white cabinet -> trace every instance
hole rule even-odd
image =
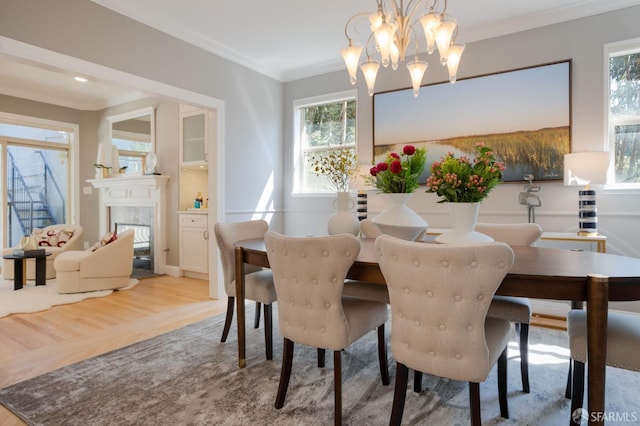
[[[180,121],[180,161],[183,166],[206,166],[208,161],[207,143],[208,137],[208,110],[196,109],[184,105],[181,106]]]
[[[184,271],[189,271],[204,274],[208,273],[208,243],[209,238],[208,231],[208,218],[207,214],[181,213],[179,223],[179,255],[180,269]]]

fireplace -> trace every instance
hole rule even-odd
[[[92,185],[100,190],[100,228],[102,233],[109,231],[121,232],[128,229],[134,229],[134,268],[148,270],[158,273],[164,273],[166,262],[164,255],[166,247],[165,239],[166,221],[166,183],[170,177],[155,175],[120,177],[88,180]]]

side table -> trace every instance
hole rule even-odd
[[[14,259],[14,291],[21,289],[26,285],[26,259],[31,258],[35,259],[35,285],[46,285],[46,257],[52,254],[50,252],[34,253],[15,253],[6,255],[2,255],[4,259]]]

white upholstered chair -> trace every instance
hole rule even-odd
[[[633,371],[640,371],[640,323],[640,319],[631,315],[609,311],[607,325],[607,350],[606,365]],[[571,364],[566,396],[571,398],[571,415],[570,424],[580,424],[580,417],[573,414],[583,406],[585,366],[587,359],[587,328],[586,311],[579,309],[572,309],[567,316],[567,331],[569,336]]]
[[[53,263],[56,270],[56,288],[58,293],[73,293],[121,288],[129,285],[133,266],[133,252],[134,230],[127,230],[117,235],[116,239],[96,250],[89,249],[78,251],[66,251],[58,255]]]
[[[519,336],[520,363],[523,392],[530,393],[528,367],[528,335],[532,312],[531,304],[528,298],[521,297],[503,296],[494,296],[487,316],[504,319],[514,323]],[[513,223],[507,224],[477,223],[475,231],[491,236],[496,241],[504,242],[510,246],[531,246],[542,236],[542,228],[536,223]]]
[[[375,248],[379,264],[388,286],[392,313],[391,351],[397,362],[396,380],[390,425],[401,425],[404,408],[409,369],[455,380],[469,382],[471,424],[481,425],[479,383],[486,379],[494,364],[498,362],[498,381],[501,417],[508,418],[507,394],[507,351],[510,329],[509,321],[486,316],[494,293],[513,264],[514,254],[509,246],[501,242],[468,244],[427,244],[404,241],[388,236],[381,236],[376,239]]]
[[[32,236],[36,241],[38,248],[43,248],[52,255],[46,257],[46,279],[51,279],[56,277],[56,272],[54,266],[54,262],[57,256],[66,251],[82,250],[82,239],[83,229],[81,225],[63,224],[57,224],[33,231]],[[3,259],[2,270],[2,275],[4,279],[14,279],[14,261]],[[26,278],[30,280],[35,279],[35,259],[27,259],[26,274]],[[4,248],[2,255],[11,254],[14,248]]]
[[[333,350],[334,368],[335,404],[334,422],[341,425],[342,415],[341,351],[355,341],[376,328],[378,332],[378,354],[383,385],[389,383],[384,325],[388,318],[388,309],[385,303],[362,300],[342,296],[343,285],[346,274],[359,254],[360,244],[356,237],[346,234],[325,237],[305,238],[289,237],[270,231],[265,234],[265,243],[279,303],[279,329],[284,338],[282,369],[275,406],[278,410],[283,407],[291,374],[294,342],[324,350]]]
[[[222,264],[224,280],[224,287],[228,297],[227,311],[221,342],[225,342],[227,338],[233,318],[236,292],[235,273],[235,245],[238,241],[263,238],[268,229],[268,223],[263,220],[253,220],[233,223],[214,223],[214,230]],[[276,294],[271,271],[252,265],[245,265],[245,298],[256,302],[254,328],[259,327],[261,305],[264,309],[264,328],[266,359],[273,360],[272,331],[272,303],[276,301]]]

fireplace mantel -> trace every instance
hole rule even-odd
[[[86,181],[99,190],[100,206],[99,216],[100,232],[105,233],[110,231],[110,224],[109,209],[116,206],[131,207],[152,207],[154,211],[154,224],[148,224],[153,226],[155,236],[153,245],[155,259],[154,268],[154,273],[164,273],[166,261],[166,186],[170,176],[158,175],[148,175],[126,176],[100,179],[91,179]]]

